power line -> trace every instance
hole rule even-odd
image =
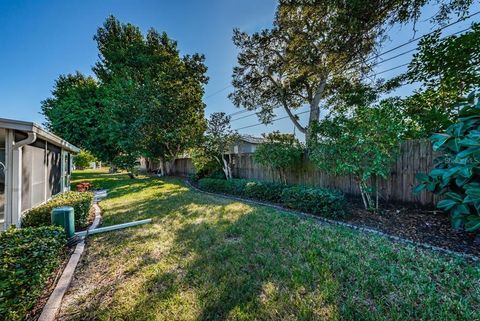
[[[263,125],[267,125],[269,124],[258,123],[256,124],[250,125],[242,127],[236,129],[234,130],[239,130],[253,127]],[[291,117],[287,115],[288,116],[285,116],[273,119],[270,123]],[[294,114],[294,116],[297,116],[303,114],[308,113],[311,111],[309,110],[306,111]]]
[[[412,39],[406,42],[386,51],[372,57],[368,58],[365,62],[367,62],[382,56],[393,51],[394,51],[407,45],[415,42],[419,40],[423,37],[427,36],[439,31],[443,30],[456,24],[464,21],[479,14],[480,14],[480,10],[468,16],[461,18],[456,21],[436,29],[428,33]]]
[[[372,67],[377,66],[380,64],[385,62],[399,57],[403,55],[417,50],[419,48],[415,48],[404,52],[384,60],[371,66]],[[373,77],[377,77],[376,76],[387,72],[393,70],[409,65],[411,63],[406,63],[399,65],[386,70],[381,71],[374,74]],[[446,38],[452,36],[471,30],[471,27],[469,27],[456,32],[449,35],[447,35],[439,39],[441,40]]]
[[[415,42],[426,36],[430,35],[434,33],[445,29],[470,18],[480,14],[480,10],[470,15],[462,18],[456,21],[442,27],[436,29],[430,32],[423,35],[410,40],[393,48],[372,57],[368,58],[365,62],[372,61],[370,60],[376,59],[386,54],[394,51],[407,45]],[[383,60],[374,64],[369,67],[374,67],[386,62],[397,58],[417,50],[417,47],[398,54],[389,58]],[[410,63],[405,63],[376,73],[372,77],[406,66]],[[446,36],[442,37],[441,39],[462,33],[471,29],[471,27],[469,27]],[[254,124],[235,129],[239,130],[267,124],[259,123]],[[256,114],[256,112],[251,114],[236,118],[231,121],[234,121],[250,117]],[[284,119],[289,118],[288,114],[287,116],[276,118],[270,122],[273,122]],[[309,110],[302,112],[294,115],[300,115],[309,112]],[[237,112],[230,115],[237,115],[242,112]],[[231,85],[225,88],[225,89],[231,86]],[[243,110],[245,112],[249,110]]]
[[[414,48],[403,52],[396,55],[383,60],[374,64],[370,66],[370,68],[374,67],[391,60],[395,59],[404,55],[418,50],[418,48]],[[466,28],[446,36],[440,38],[440,40],[444,39],[448,37],[456,35],[467,31],[472,29],[472,27],[467,27],[469,28]],[[387,71],[381,71],[383,72],[373,74],[373,78],[374,77],[378,75]],[[403,66],[403,65],[392,68],[395,69],[400,67]],[[347,74],[352,74],[355,72],[353,71],[352,71]]]
[[[227,115],[228,116],[231,116],[229,117],[244,113],[249,111],[248,109],[244,109]]]
[[[229,85],[222,88],[223,89],[218,90],[215,92],[205,97],[204,99],[207,99],[215,95],[224,91],[233,85],[229,84]]]
[[[257,114],[257,112],[256,112],[240,117],[236,118],[231,120],[231,122],[239,120],[253,116]]]

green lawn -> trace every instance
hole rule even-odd
[[[109,198],[101,202],[105,225],[153,217],[153,224],[97,235],[89,238],[88,246],[71,288],[62,307],[61,320],[253,320],[341,320],[480,320],[480,268],[459,259],[400,245],[385,239],[339,227],[322,226],[313,221],[303,220],[285,212],[216,197],[190,190],[181,180],[139,178],[132,181],[122,174],[108,174],[97,171],[85,171],[73,174],[77,180],[89,179],[97,186],[110,189]]]

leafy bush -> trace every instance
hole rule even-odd
[[[91,162],[96,162],[96,158],[90,152],[85,150],[81,150],[78,154],[74,156],[74,163],[76,168],[79,169],[84,169],[89,167]]]
[[[346,202],[343,194],[339,192],[326,189],[308,187],[304,186],[292,186],[283,189],[281,196],[283,205],[289,208],[311,213],[321,216],[331,218],[341,217],[345,215]]]
[[[93,201],[93,193],[89,192],[75,192],[71,191],[56,195],[49,201],[28,211],[22,219],[22,225],[25,227],[34,227],[51,225],[51,212],[53,208],[64,206],[71,206],[74,208],[75,222],[76,229],[86,226]]]
[[[228,180],[205,178],[199,180],[199,188],[213,192],[217,192],[277,203],[281,204],[289,208],[298,210],[330,218],[340,217],[346,214],[345,210],[346,204],[343,194],[339,192],[320,188],[301,186],[289,186],[277,183],[254,181],[256,180],[236,179]]]
[[[340,114],[334,117],[324,119],[322,123],[312,128],[314,138],[311,144],[311,152],[309,156],[314,163],[322,170],[335,175],[352,175],[359,187],[365,209],[378,209],[379,199],[378,186],[372,186],[372,182],[379,182],[371,179],[380,177],[385,178],[390,175],[391,166],[396,160],[404,128],[402,116],[399,112],[394,100],[385,100],[372,107],[365,107],[357,108],[353,114]]]
[[[417,174],[420,183],[414,191],[428,190],[439,195],[443,195],[443,199],[437,203],[437,207],[451,214],[452,224],[455,229],[463,227],[469,232],[480,231],[480,99],[473,92],[465,102],[459,104],[459,117],[456,123],[447,128],[445,133],[434,134],[431,138],[434,150],[440,151],[444,154],[435,160],[435,168],[428,174]]]
[[[243,191],[244,191],[247,181],[242,179],[234,179],[230,180],[210,178],[199,179],[198,183],[201,188],[208,191],[217,192],[235,195],[240,196],[244,195]]]
[[[65,253],[66,237],[62,228],[50,226],[51,227],[27,228],[20,229],[12,228],[0,234],[0,320],[23,320],[27,312],[35,305],[36,301],[41,294],[48,279],[59,266]]]
[[[281,195],[282,191],[285,187],[285,185],[277,183],[270,182],[252,181],[247,181],[245,185],[244,192],[245,196],[250,198],[262,200],[279,203],[281,200]]]
[[[253,155],[254,161],[261,165],[269,168],[277,172],[282,182],[286,185],[286,170],[294,167],[301,162],[303,153],[303,147],[293,134],[282,134],[277,131],[263,136],[266,141],[258,146]]]
[[[194,180],[198,180],[204,177],[208,177],[209,176],[217,171],[221,171],[221,166],[213,156],[208,154],[203,148],[195,148],[190,151],[192,162],[195,169],[195,173],[193,177]]]

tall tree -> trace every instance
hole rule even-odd
[[[132,161],[140,154],[161,159],[162,171],[169,175],[173,170],[172,164],[178,154],[195,144],[202,136],[205,127],[204,116],[204,105],[202,101],[203,87],[207,82],[206,69],[203,55],[185,56],[181,57],[177,48],[177,43],[169,38],[166,33],[160,34],[153,29],[149,30],[145,38],[137,27],[130,24],[123,24],[113,17],[109,17],[103,27],[99,28],[95,37],[100,51],[100,61],[96,64],[94,71],[106,89],[106,104],[112,121],[109,126],[112,138],[117,140],[123,151],[123,157],[130,155]]]
[[[53,97],[44,101],[42,109],[47,119],[48,127],[82,147],[92,151],[95,156],[114,165],[132,172],[139,155],[162,159],[163,168],[167,174],[172,172],[172,164],[177,155],[196,144],[202,137],[205,128],[203,96],[204,86],[208,80],[203,56],[199,54],[180,56],[176,42],[170,39],[165,32],[161,34],[150,28],[145,37],[137,26],[130,24],[123,24],[111,15],[99,29],[94,37],[99,50],[99,59],[93,69],[98,80],[80,74],[60,76],[53,93]]]
[[[356,0],[339,1],[335,0],[322,1],[318,0],[288,1],[284,0],[278,4],[273,28],[249,35],[238,30],[234,31],[233,42],[240,50],[238,57],[238,63],[233,72],[233,81],[234,91],[229,97],[237,107],[243,107],[249,110],[258,110],[259,119],[264,123],[269,123],[275,115],[275,109],[280,108],[284,109],[298,130],[306,135],[307,144],[310,139],[309,129],[319,121],[322,102],[337,89],[333,85],[338,78],[357,79],[369,67],[367,58],[374,54],[390,25],[398,22],[402,23],[418,19],[421,8],[432,0],[409,1],[405,0],[374,0],[370,1]],[[472,1],[468,0],[456,1],[443,1],[435,18],[442,22],[453,13],[464,13]],[[308,106],[310,111],[308,125],[302,125],[294,114],[295,110],[304,105]]]
[[[102,102],[102,95],[97,81],[91,77],[85,76],[78,72],[74,74],[60,75],[56,81],[52,93],[52,97],[45,99],[41,104],[42,113],[46,119],[45,126],[54,133],[64,138],[75,145],[90,151],[99,159],[107,162],[112,161],[118,152],[116,144],[110,144],[108,134],[103,125],[105,118],[105,107]]]

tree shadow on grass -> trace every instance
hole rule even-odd
[[[143,282],[148,296],[139,302],[130,310],[133,316],[141,315],[157,304],[174,299],[187,288],[195,292],[197,311],[196,320],[253,319],[326,319],[335,319],[337,315],[336,301],[337,285],[329,271],[316,270],[304,253],[285,245],[285,234],[276,232],[283,227],[276,224],[271,225],[269,215],[262,220],[265,213],[244,205],[239,209],[248,213],[239,215],[235,221],[230,218],[222,217],[225,211],[235,211],[235,205],[227,204],[221,209],[217,209],[218,215],[213,221],[194,220],[201,219],[201,213],[189,214],[189,223],[183,222],[182,227],[175,232],[174,245],[182,259],[178,271],[154,274]],[[303,224],[300,220],[293,218],[280,223],[290,225]],[[193,204],[187,204],[185,208],[191,208]],[[188,306],[189,302],[177,302]],[[323,284],[323,289],[318,288],[318,284]]]

